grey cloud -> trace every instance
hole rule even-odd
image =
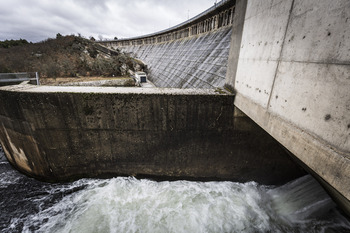
[[[122,37],[128,37],[146,34],[165,29],[169,26],[173,26],[187,19],[188,9],[191,17],[211,6],[215,2],[212,0],[194,0],[190,1],[184,0],[165,0],[161,1],[151,0],[63,0],[59,1],[39,0],[11,0],[11,1],[0,1],[0,40],[9,39],[17,39],[22,38],[35,42],[54,36],[58,33],[65,34],[80,33],[86,37],[102,35],[111,38],[115,36]]]

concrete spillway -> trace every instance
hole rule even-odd
[[[148,66],[150,77],[156,86],[163,87],[190,88],[207,88],[220,87],[224,86],[225,82],[231,35],[232,27],[226,27],[219,30],[210,32],[200,36],[196,36],[158,44],[154,44],[122,47],[122,51],[131,53],[136,57],[145,62]]]
[[[124,52],[130,53],[135,57],[140,59],[147,64],[151,81],[158,87],[185,88],[210,88],[223,87],[225,83],[231,37],[232,31],[232,27],[235,11],[235,1],[226,1],[228,0],[217,3],[206,11],[183,23],[157,33],[147,35],[133,38],[110,41],[103,41],[98,43],[113,49],[118,49]]]

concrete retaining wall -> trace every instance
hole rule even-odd
[[[234,96],[226,94],[220,94],[213,90],[132,88],[92,87],[64,87],[19,85],[0,88],[0,141],[8,159],[16,168],[29,175],[47,181],[61,181],[83,177],[126,175],[158,177],[174,179],[181,178],[205,180],[216,180],[255,181],[268,184],[280,184],[304,174],[294,163],[276,141],[248,118],[236,111],[233,106]]]
[[[338,196],[342,196],[350,214],[350,78],[350,2],[346,0],[333,1],[297,0],[288,0],[274,1],[238,1],[235,12],[246,12],[235,19],[233,30],[236,40],[231,40],[231,50],[226,84],[236,91],[235,105],[250,117],[287,148],[316,174],[338,192]]]

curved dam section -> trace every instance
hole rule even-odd
[[[122,51],[130,53],[135,57],[138,58],[147,64],[150,76],[150,80],[158,87],[189,88],[205,88],[224,87],[225,81],[231,34],[231,27],[227,27],[198,36],[190,37],[162,43],[143,45],[121,47]]]
[[[118,49],[131,55],[147,64],[150,79],[157,87],[188,88],[208,88],[223,87],[225,82],[232,30],[233,17],[235,10],[234,1],[222,1],[201,14],[181,24],[169,29],[153,34],[132,38],[124,39],[113,41],[104,41],[99,43],[112,49]]]

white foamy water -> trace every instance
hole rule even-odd
[[[157,182],[144,179],[140,180],[130,177],[122,177],[110,179],[82,179],[73,183],[61,184],[47,184],[26,177],[13,170],[8,163],[0,163],[0,175],[0,232],[70,232],[74,233],[105,232],[229,232],[350,232],[350,222],[340,213],[335,204],[318,183],[309,175],[298,179],[280,187],[263,186],[253,182],[244,183],[226,182],[193,182],[187,181]]]
[[[260,186],[254,182],[245,183],[223,182],[192,182],[186,181],[164,182],[158,182],[147,180],[138,180],[134,178],[117,178],[105,180],[82,180],[74,183],[69,187],[87,185],[86,188],[66,196],[56,204],[35,214],[28,216],[24,222],[23,232],[32,232],[32,228],[37,232],[162,232],[301,232],[320,232],[333,229],[350,229],[348,221],[334,210],[335,204],[311,176],[307,176],[279,188]],[[318,218],[323,214],[337,216],[336,220],[327,218]]]

